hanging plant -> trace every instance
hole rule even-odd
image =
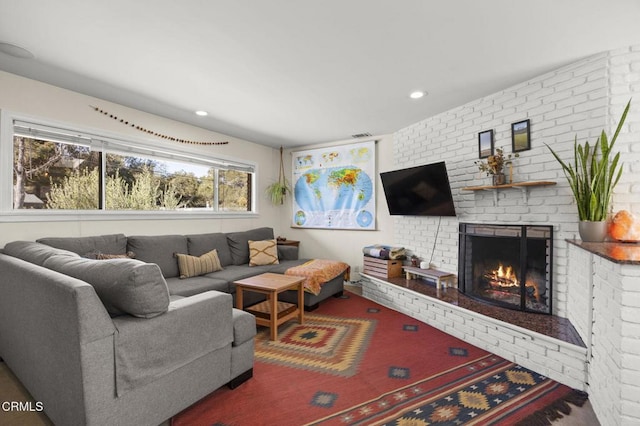
[[[274,205],[282,205],[286,197],[287,193],[291,191],[291,188],[285,176],[284,170],[283,157],[283,149],[284,148],[280,147],[280,168],[278,181],[273,183],[266,188],[266,193]]]

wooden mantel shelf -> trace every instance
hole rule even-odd
[[[481,191],[492,190],[494,193],[494,203],[497,204],[497,194],[498,190],[505,189],[512,189],[514,188],[519,189],[522,191],[524,202],[527,203],[527,192],[528,188],[533,187],[556,185],[556,182],[552,181],[528,181],[526,182],[516,182],[508,184],[498,185],[489,185],[479,186],[463,187],[462,190],[469,191]]]
[[[530,187],[543,186],[556,185],[556,182],[552,181],[530,181],[526,182],[516,182],[508,184],[498,185],[491,185],[479,186],[465,187],[461,189],[463,190],[473,191],[486,190],[498,189],[517,188]]]

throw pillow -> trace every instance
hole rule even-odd
[[[41,266],[81,280],[93,286],[95,291],[110,315],[114,316],[128,314],[142,318],[151,318],[167,312],[170,303],[168,287],[158,265],[131,259],[94,260],[79,257],[75,258],[67,255],[55,255],[48,258]]]
[[[106,260],[110,259],[127,258],[134,259],[136,255],[132,252],[130,251],[124,254],[110,254],[100,253],[96,254],[96,259],[99,260]]]
[[[279,264],[279,261],[277,251],[277,243],[275,239],[269,239],[271,240],[254,241],[250,240],[248,241],[250,258],[249,265],[252,266],[259,266],[264,265]]]
[[[95,252],[86,253],[83,257],[96,260],[103,260],[123,258],[127,258],[134,259],[136,254],[130,251],[126,253],[122,254],[114,254],[104,253],[97,251],[93,251]]]
[[[220,262],[216,249],[213,250],[198,257],[185,254],[176,253],[175,255],[178,260],[178,265],[180,273],[180,278],[183,279],[202,275],[213,272],[218,271],[223,269]]]

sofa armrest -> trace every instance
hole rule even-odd
[[[133,317],[128,315],[114,318],[113,322],[117,330],[115,340],[117,394],[121,395],[130,390],[151,382],[209,353],[226,346],[230,348],[233,340],[232,298],[230,294],[214,291],[210,291],[173,301],[170,305],[168,312],[150,319]]]
[[[250,313],[237,309],[233,309],[233,323],[234,337],[233,346],[239,346],[255,337],[257,331],[255,317]]]
[[[299,253],[299,248],[295,246],[278,245],[277,247],[278,255],[279,260],[298,260]]]
[[[112,321],[92,286],[79,280],[11,256],[0,254],[0,354],[8,366],[36,400],[42,402],[51,420],[56,424],[85,424],[87,411],[84,403],[85,389],[82,382],[97,368],[114,363],[112,344],[115,328]],[[99,347],[104,342],[109,350],[96,353],[89,348]],[[93,356],[89,362],[85,357],[89,351]]]

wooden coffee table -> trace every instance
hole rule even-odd
[[[236,287],[236,305],[238,309],[243,309],[243,291],[250,291],[265,294],[268,300],[246,308],[245,310],[256,316],[256,324],[269,327],[271,340],[277,340],[278,326],[283,323],[297,316],[300,324],[304,323],[304,291],[303,284],[306,278],[273,273],[266,273],[233,282]],[[278,301],[278,294],[288,290],[298,290],[298,305],[294,304]]]

